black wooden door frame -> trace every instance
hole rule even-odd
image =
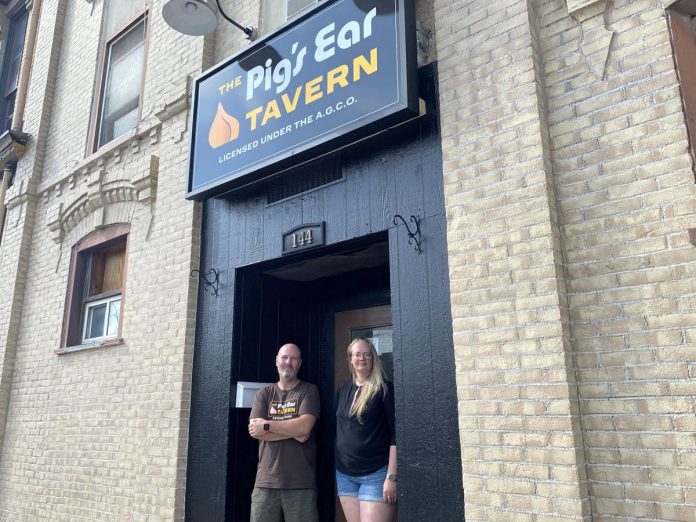
[[[375,232],[388,232],[392,311],[394,320],[394,364],[399,455],[400,521],[440,520],[463,520],[463,498],[446,240],[446,224],[442,183],[436,69],[434,65],[420,70],[420,91],[428,106],[427,117],[360,145],[347,158],[349,173],[344,184],[365,200],[349,199],[345,210],[358,210],[350,224],[329,205],[309,212],[304,222],[326,221],[327,229],[336,230],[334,219],[343,219],[344,233],[337,241],[359,238]],[[243,241],[245,217],[252,227],[264,226],[266,218],[282,227],[283,209],[240,200],[214,199],[204,202],[201,266],[205,271],[211,266],[220,269],[220,297],[206,295],[200,285],[193,366],[187,471],[186,520],[206,522],[226,520],[227,468],[234,328],[239,327],[240,312],[235,306],[237,268],[255,255],[257,261],[268,261],[267,252],[273,252],[272,241],[278,241],[277,227],[265,238],[260,251],[251,236]],[[421,217],[422,255],[413,250],[403,225],[395,226],[392,221],[394,213]],[[340,183],[316,190],[319,196],[346,190]],[[381,173],[385,160],[390,163],[391,172]],[[381,202],[378,195],[388,195],[389,201]],[[219,235],[229,237],[221,242]]]
[[[321,414],[316,430],[318,450],[317,467],[319,512],[321,520],[329,520],[335,504],[335,490],[333,482],[334,410],[334,314],[338,311],[390,303],[388,255],[386,248],[388,235],[383,232],[288,257],[278,258],[237,268],[235,272],[236,291],[235,308],[238,312],[235,317],[233,338],[230,405],[234,403],[234,383],[238,381],[272,382],[277,378],[272,360],[279,345],[294,341],[302,350],[303,363],[298,377],[319,387],[321,402]],[[256,466],[257,445],[246,433],[246,420],[250,410],[230,407],[228,459],[226,521],[248,520],[250,498]],[[384,244],[384,258],[380,265],[369,268],[345,267],[345,273],[321,277],[310,268],[303,268],[316,280],[300,282],[279,278],[276,270],[348,252],[354,255],[374,244]]]

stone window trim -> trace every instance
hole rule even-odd
[[[57,349],[53,352],[57,355],[63,355],[71,353],[84,351],[118,346],[124,344],[124,340],[121,336],[116,338],[108,339],[98,343],[87,343]]]
[[[153,215],[159,168],[159,157],[153,154],[142,154],[141,147],[153,146],[159,142],[161,122],[153,126],[145,125],[140,133],[133,131],[109,144],[82,162],[72,167],[50,180],[39,185],[37,192],[49,206],[46,215],[46,224],[49,229],[54,242],[61,243],[68,233],[91,211],[104,208],[112,203],[134,201],[150,206],[150,219]],[[124,175],[116,180],[108,181],[107,171],[119,168],[124,169]],[[124,168],[124,158],[128,158],[132,161]]]
[[[122,331],[124,310],[126,299],[125,285],[127,278],[127,271],[130,227],[130,223],[118,223],[98,228],[77,242],[72,248],[60,346],[54,353],[61,354],[95,348],[118,345],[123,343]],[[120,293],[120,310],[117,334],[106,338],[101,338],[92,342],[83,340],[84,324],[87,319],[84,315],[85,305],[89,300],[85,297],[85,286],[88,273],[86,257],[89,253],[101,250],[121,242],[125,243],[125,248]],[[118,292],[110,292],[109,296],[114,296]]]
[[[92,118],[93,122],[90,139],[91,144],[88,152],[95,153],[108,146],[112,142],[125,135],[131,137],[142,119],[144,89],[147,66],[147,59],[149,48],[149,39],[151,24],[150,9],[147,8],[135,15],[132,19],[109,35],[105,43],[102,53],[97,97]],[[143,56],[138,103],[137,121],[134,128],[100,144],[100,135],[103,123],[103,112],[106,94],[106,89],[109,78],[109,54],[111,45],[140,24],[144,22]]]
[[[188,76],[181,81],[180,87],[172,97],[155,105],[141,121],[136,128],[115,139],[85,158],[71,160],[51,178],[40,183],[36,191],[47,203],[50,198],[50,193],[60,193],[66,189],[66,185],[74,185],[77,179],[88,176],[95,172],[121,164],[127,158],[146,157],[129,170],[135,174],[130,178],[134,187],[138,193],[138,200],[145,203],[154,198],[158,158],[153,150],[160,141],[164,125],[184,111],[188,111],[191,90]],[[177,144],[186,138],[187,127],[185,122],[171,139]],[[0,135],[0,166],[4,160],[3,135]],[[54,237],[58,242],[61,237]],[[188,122],[188,115],[184,121]],[[21,149],[22,155],[25,149]]]

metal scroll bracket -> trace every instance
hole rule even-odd
[[[200,270],[196,269],[191,270],[191,277],[193,277],[194,273],[198,273],[205,283],[204,287],[204,291],[208,292],[216,297],[218,296],[219,284],[219,271],[211,267],[208,272],[208,276],[204,275]]]
[[[406,228],[407,233],[408,237],[408,243],[414,246],[415,251],[420,255],[422,251],[420,244],[421,240],[420,233],[420,219],[413,215],[410,216],[410,222],[415,224],[414,231],[400,214],[395,215],[393,220],[394,224],[398,226],[400,220]]]

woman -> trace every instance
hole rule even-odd
[[[347,522],[389,522],[393,520],[397,495],[397,485],[396,478],[397,464],[395,438],[395,421],[392,383],[386,380],[378,354],[370,341],[359,337],[349,345],[347,352],[352,379],[342,385],[338,392],[337,401],[336,473],[338,494]]]

